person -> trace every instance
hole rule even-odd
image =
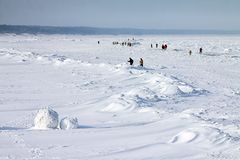
[[[158,44],[156,44],[156,48],[158,48]]]
[[[132,58],[130,57],[128,61],[130,64],[131,65],[133,65],[133,61],[134,62]]]
[[[191,57],[192,52],[190,49],[189,54]]]
[[[166,50],[168,46],[167,45],[166,43],[164,46],[165,51]]]
[[[100,44],[100,41],[98,41],[98,44]]]
[[[202,53],[203,49],[201,47],[199,50],[199,53]]]
[[[162,45],[162,49],[165,49],[165,45],[163,43]]]
[[[153,45],[151,43],[151,48],[153,48]]]
[[[139,62],[141,67],[143,67],[143,59],[141,57]]]

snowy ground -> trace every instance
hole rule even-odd
[[[217,160],[221,159],[240,160],[240,36],[135,36],[136,42],[141,44],[131,47],[112,45],[113,41],[124,41],[133,36],[98,36],[42,35],[35,36],[31,35],[0,35],[0,160],[15,159],[31,159],[54,160],[76,159],[87,160],[111,160],[115,159],[124,160],[142,159],[151,160],[193,160],[198,159]],[[38,109],[49,106],[59,113],[60,118],[68,117],[77,117],[80,125],[78,129],[66,130],[55,129],[43,130],[34,129],[33,121]],[[150,43],[168,43],[169,49],[165,51],[150,48]],[[130,56],[135,60],[133,68],[128,66],[127,61]],[[138,67],[138,62],[141,56],[144,60],[144,68]],[[198,54],[198,49],[203,46],[203,54]],[[193,52],[192,56],[187,55],[190,48]],[[100,39],[100,46],[96,43]]]

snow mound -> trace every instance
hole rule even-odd
[[[239,142],[240,138],[229,134],[230,133],[225,133],[224,131],[219,128],[207,126],[202,125],[195,128],[190,128],[182,131],[172,137],[168,143],[173,144],[177,144],[196,143],[194,144],[202,143],[214,145],[223,145],[230,142]]]
[[[171,139],[169,143],[177,143],[175,144],[189,143],[193,141],[198,137],[198,133],[190,131],[186,131],[188,130],[184,131],[183,131],[178,134]]]
[[[66,117],[62,119],[60,123],[60,128],[64,130],[75,129],[79,127],[78,123],[78,119],[76,118],[72,118]]]
[[[203,94],[205,90],[193,87],[189,84],[185,83],[174,77],[169,77],[165,75],[152,73],[139,70],[139,74],[136,69],[129,69],[134,77],[126,80],[130,81],[134,79],[134,80],[138,78],[142,80],[142,87],[134,87],[128,91],[120,93],[121,94],[114,95],[108,98],[103,105],[105,107],[101,109],[101,111],[108,112],[134,111],[139,111],[142,109],[145,111],[152,111],[151,107],[152,108],[157,107],[158,102],[163,101],[170,98],[178,97],[182,97],[197,96]]]
[[[164,95],[169,96],[194,96],[203,94],[208,91],[199,88],[195,88],[192,86],[174,77],[168,77],[164,75],[160,74],[156,74],[146,81],[149,85],[152,88],[159,91],[156,93],[159,93],[164,96]]]
[[[103,108],[102,111],[109,112],[113,112],[128,111],[137,110],[139,109],[152,107],[154,103],[159,101],[161,100],[155,92],[150,89],[146,87],[142,87],[144,88],[134,89],[131,90],[125,94],[115,95],[110,97],[108,100],[110,103],[107,107]]]
[[[43,108],[45,109],[40,109],[37,114],[34,120],[34,124],[35,128],[44,129],[53,128],[51,129],[56,129],[58,126],[58,113],[55,111],[49,108]]]
[[[136,103],[124,94],[118,94],[120,95],[115,95],[111,96],[108,100],[110,102],[109,105],[108,105],[104,108],[100,111],[109,112],[119,112],[129,110],[134,110],[132,109],[136,108]]]
[[[232,49],[228,48],[226,49],[224,49],[224,53],[231,53],[232,51]]]
[[[148,101],[156,102],[160,100],[157,94],[153,91],[147,87],[143,87],[141,88],[133,89],[128,92],[127,95],[131,96],[132,97],[138,97],[143,100]]]
[[[177,85],[169,84],[165,84],[165,82],[162,86],[161,91],[162,94],[167,95],[180,95],[184,94]]]

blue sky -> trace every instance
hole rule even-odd
[[[240,30],[240,0],[0,0],[0,24],[31,25],[63,26],[85,26],[98,27],[121,28],[132,28],[155,29],[203,29],[236,30]]]

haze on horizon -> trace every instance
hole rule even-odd
[[[96,27],[119,28],[131,28],[154,29],[201,29],[224,30],[240,30],[240,23],[239,19],[240,15],[240,0],[49,0],[0,0],[0,24],[17,25],[30,25],[53,26],[85,26]]]

